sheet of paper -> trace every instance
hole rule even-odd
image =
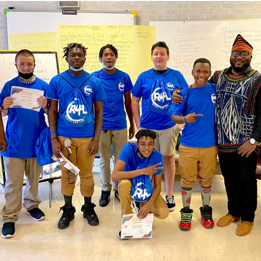
[[[41,108],[38,104],[37,99],[38,98],[44,94],[44,91],[39,90],[35,89],[28,88],[15,86],[12,86],[11,89],[11,97],[13,97],[14,98],[13,103],[10,107],[17,108],[22,108],[34,110],[39,112]]]
[[[127,238],[151,238],[152,236],[152,227],[154,214],[149,213],[146,218],[142,219],[139,219],[136,214],[124,215],[123,214],[122,222],[121,237],[122,239]]]
[[[76,175],[78,175],[80,171],[80,169],[76,167],[73,163],[68,160],[61,151],[59,151],[61,156],[63,157],[61,158],[56,158],[54,155],[52,159],[54,160],[67,169],[71,172],[75,174]]]

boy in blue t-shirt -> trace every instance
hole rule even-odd
[[[64,48],[64,56],[69,66],[68,70],[52,78],[47,91],[47,97],[50,98],[49,121],[51,134],[52,148],[56,157],[61,157],[60,151],[75,165],[79,166],[80,172],[80,187],[81,193],[84,198],[84,204],[81,209],[84,217],[90,225],[95,226],[99,224],[98,218],[94,210],[95,205],[90,201],[94,191],[93,173],[92,172],[94,157],[98,150],[99,140],[102,124],[102,100],[106,97],[100,81],[95,77],[84,71],[83,66],[86,59],[86,48],[80,44],[73,43]],[[61,191],[64,196],[65,204],[61,209],[63,212],[58,224],[58,228],[63,229],[67,228],[74,217],[75,209],[72,204],[72,197],[75,185],[76,177],[61,165],[62,174],[61,181]],[[59,100],[59,114],[57,114],[58,104]]]
[[[210,61],[204,58],[200,58],[195,61],[193,66],[192,75],[194,76],[195,82],[187,88],[185,85],[181,92],[184,101],[178,105],[175,104],[172,113],[172,118],[176,123],[185,124],[181,139],[179,150],[179,164],[181,176],[181,190],[183,206],[181,210],[181,221],[179,226],[181,230],[186,231],[191,229],[191,222],[193,210],[190,208],[192,189],[197,178],[201,186],[202,206],[200,210],[204,228],[211,228],[215,225],[212,216],[212,208],[208,205],[210,204],[212,180],[215,169],[217,156],[217,152],[215,132],[215,119],[216,85],[207,82],[211,74],[211,66]]]
[[[141,209],[138,208],[138,212],[137,216],[142,219],[146,217],[151,210],[157,218],[164,219],[168,217],[169,211],[165,201],[160,195],[161,189],[161,175],[163,167],[163,161],[162,154],[158,151],[154,149],[154,141],[156,138],[156,132],[147,129],[143,129],[138,131],[135,136],[137,140],[136,145],[129,143],[125,145],[120,154],[112,174],[112,180],[115,182],[119,181],[119,191],[121,207],[121,215],[132,214],[131,202],[132,178],[142,175],[149,175],[151,181],[153,186],[153,190],[149,200],[141,203]],[[121,231],[118,236],[120,239],[121,235]]]
[[[2,116],[8,115],[5,137],[8,144],[7,149],[0,154],[3,158],[6,178],[5,187],[5,204],[1,212],[3,219],[2,237],[7,238],[12,238],[15,234],[15,224],[19,217],[22,206],[22,202],[28,213],[32,216],[34,220],[39,221],[45,219],[45,214],[39,208],[41,200],[38,194],[39,177],[42,173],[42,167],[38,165],[35,150],[36,142],[41,132],[46,126],[44,115],[47,110],[47,99],[42,95],[36,100],[41,108],[39,112],[32,110],[23,108],[11,107],[14,98],[11,95],[12,86],[15,86],[44,91],[44,95],[49,84],[34,76],[35,60],[33,53],[26,49],[22,49],[16,54],[15,61],[15,65],[19,75],[6,83],[3,88],[0,95],[0,100]],[[24,173],[26,177],[26,186],[24,192],[24,197],[22,197]]]
[[[154,68],[140,74],[132,90],[132,109],[135,122],[138,129],[142,128],[151,129],[157,133],[157,137],[155,141],[155,149],[159,150],[163,155],[164,169],[164,173],[166,188],[166,202],[170,211],[175,210],[175,202],[173,192],[173,188],[175,176],[175,161],[174,157],[177,137],[179,132],[178,128],[171,118],[172,112],[172,104],[171,95],[175,89],[187,86],[187,83],[183,76],[179,71],[173,70],[167,67],[167,63],[169,59],[169,49],[165,42],[160,41],[154,44],[151,49],[151,59],[154,65]],[[142,114],[140,117],[140,109],[139,102],[142,97]],[[163,88],[159,88],[160,84]]]
[[[124,108],[125,107],[129,119],[130,125],[128,133],[129,135],[129,139],[132,139],[135,133],[134,128],[133,117],[131,107],[131,96],[130,92],[133,86],[130,78],[128,74],[115,68],[115,64],[118,57],[118,51],[113,45],[107,44],[100,49],[99,56],[100,61],[103,65],[104,68],[91,74],[95,76],[100,80],[105,90],[106,98],[103,102],[103,122],[99,145],[100,165],[100,179],[102,190],[101,196],[98,204],[102,207],[107,206],[110,200],[111,186],[110,158],[111,154],[111,146],[112,144],[115,158],[115,162],[117,162],[120,153],[123,147],[127,142],[127,131],[126,114]],[[115,195],[118,199],[118,192],[115,188]]]

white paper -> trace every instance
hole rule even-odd
[[[149,213],[146,218],[142,219],[139,219],[136,214],[123,215],[122,220],[121,239],[127,238],[151,238],[152,236],[152,227],[154,214],[150,213]]]
[[[13,103],[10,107],[17,108],[22,108],[34,110],[39,112],[41,108],[38,104],[37,99],[44,95],[44,91],[40,90],[22,87],[14,86],[12,86],[11,89],[11,97],[13,97],[14,98]]]
[[[68,170],[76,175],[78,175],[80,171],[80,169],[78,168],[71,162],[65,157],[61,151],[59,151],[61,156],[63,157],[61,158],[57,158],[54,156],[51,158],[53,159],[59,163]]]

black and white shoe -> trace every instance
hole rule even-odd
[[[81,209],[81,210],[83,213],[83,217],[87,219],[89,225],[94,226],[100,225],[99,224],[99,220],[97,215],[94,210],[94,206],[95,207],[97,206],[93,203],[89,204],[91,205],[83,205]]]
[[[119,193],[117,189],[115,189],[114,192],[115,198],[118,199],[119,203],[120,201]]]
[[[135,210],[137,214],[138,214],[138,213],[140,210],[140,202],[133,200],[132,202],[132,206]]]
[[[127,240],[131,239],[131,237],[129,238],[127,237],[121,238],[121,229],[118,233],[118,238],[121,240]]]
[[[170,197],[166,196],[166,203],[168,207],[169,211],[170,212],[174,211],[176,206],[174,196]]]
[[[32,217],[35,221],[40,221],[45,219],[45,214],[37,207],[38,208],[34,208],[30,210],[27,210],[27,211]]]
[[[14,237],[15,233],[15,223],[13,222],[7,222],[3,224],[2,231],[2,237],[5,238],[10,238]]]

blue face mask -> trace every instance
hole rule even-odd
[[[103,68],[104,68],[108,70],[113,70],[115,68],[115,64],[111,67],[110,68],[103,64]]]
[[[85,70],[83,68],[83,67],[78,68],[80,69],[73,68],[72,66],[68,67],[70,68],[70,70],[78,72],[77,71]]]

